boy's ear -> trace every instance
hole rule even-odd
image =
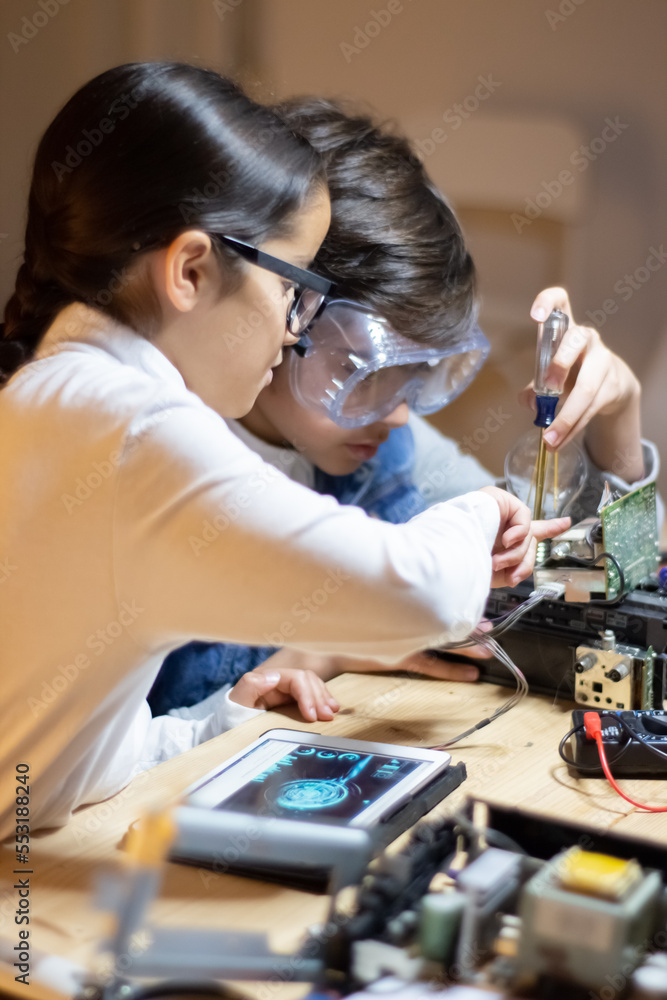
[[[166,249],[160,268],[164,293],[174,307],[180,312],[187,312],[192,310],[200,299],[204,286],[211,280],[214,268],[218,270],[210,237],[201,230],[191,230],[179,234]]]

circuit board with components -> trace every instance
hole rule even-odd
[[[604,550],[614,556],[622,568],[624,576],[623,593],[631,591],[645,578],[656,571],[659,563],[659,545],[656,508],[656,492],[655,483],[649,483],[615,501],[602,509],[600,515],[602,526]],[[620,596],[620,579],[616,566],[610,561],[606,562],[606,600],[613,600]]]
[[[381,995],[408,1000],[473,997],[534,997],[542,1000],[615,997],[636,1000],[665,994],[642,992],[649,982],[667,983],[667,954],[663,929],[667,912],[667,855],[661,845],[629,839],[616,833],[474,799],[453,816],[417,826],[404,848],[371,868],[361,884],[352,913],[344,908],[334,915],[326,945],[327,987],[363,989],[352,1000],[374,1000]]]

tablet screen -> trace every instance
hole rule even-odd
[[[268,739],[215,775],[196,790],[191,799],[192,804],[239,812],[321,822],[350,822],[364,814],[365,821],[375,817],[375,806],[409,775],[414,777],[431,766],[426,762],[397,755],[393,756],[373,752],[353,751],[272,739]]]

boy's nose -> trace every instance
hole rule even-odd
[[[286,327],[285,332],[285,336],[283,342],[283,347],[292,346],[297,343],[301,338],[301,334],[294,334]]]
[[[402,401],[391,413],[384,417],[383,417],[381,422],[392,429],[403,426],[408,422],[409,414],[409,408],[407,402]]]

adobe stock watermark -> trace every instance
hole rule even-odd
[[[429,506],[436,502],[438,497],[443,498],[443,490],[449,498],[451,494],[452,485],[461,474],[465,476],[465,470],[459,470],[460,463],[465,460],[467,453],[453,446],[450,454],[439,464],[437,468],[432,470],[420,481],[419,486],[420,493]],[[502,408],[497,412],[489,408],[486,420],[489,422],[489,435],[497,430],[511,417],[503,413]],[[485,441],[477,445],[473,440],[473,446],[480,447]],[[487,431],[484,426],[479,431]]]
[[[339,46],[346,63],[350,64],[354,56],[358,55],[368,47],[371,43],[393,20],[396,16],[404,11],[405,7],[403,0],[388,0],[386,6],[377,10],[369,10],[369,20],[363,25],[356,25],[351,43],[342,41]]]
[[[80,138],[75,145],[69,144],[63,152],[63,162],[56,160],[52,161],[51,167],[60,183],[64,176],[71,173],[98,147],[102,144],[106,136],[114,132],[118,124],[128,118],[130,114],[139,104],[140,94],[139,88],[135,87],[130,93],[124,94],[115,99],[109,107],[107,115],[101,119],[95,127],[82,129]]]
[[[274,967],[272,976],[257,983],[253,993],[260,1000],[272,1000],[283,984],[291,982],[298,978],[298,972],[303,966],[304,962],[321,954],[325,942],[337,934],[352,918],[352,914],[337,912],[335,920],[319,926],[315,933],[311,928],[305,941],[293,955],[275,955],[281,964]],[[208,891],[210,887],[241,863],[245,861],[252,844],[262,836],[266,837],[273,822],[281,818],[275,810],[265,807],[259,811],[259,817],[269,821],[260,828],[252,817],[246,826],[244,832],[227,837],[223,846],[209,857],[206,869],[198,868],[199,875],[203,888]]]
[[[247,824],[242,832],[226,837],[223,845],[209,856],[206,869],[200,868],[199,873],[200,881],[205,889],[209,889],[210,885],[219,879],[221,875],[228,873],[232,867],[245,859],[252,844],[269,831],[275,821],[281,818],[281,814],[273,807],[265,803],[259,810],[257,816],[261,824],[257,823],[255,818],[249,815]],[[268,823],[261,823],[265,819]]]
[[[293,638],[298,633],[294,620],[302,624],[307,623],[328,601],[330,596],[337,593],[346,581],[350,579],[350,574],[339,568],[328,570],[328,575],[322,582],[320,587],[316,588],[307,596],[302,596],[301,600],[295,603],[290,610],[291,618],[282,622],[277,631],[264,635],[264,640],[267,645],[279,647],[285,645],[287,640]]]
[[[18,567],[10,562],[9,558],[6,558],[0,561],[0,585],[8,580],[13,573],[17,571]]]
[[[16,903],[15,894],[8,889],[4,889],[0,894],[0,930],[2,930],[8,925],[15,929]]]
[[[464,435],[461,440],[463,445],[461,449],[464,454],[476,453],[481,447],[487,443],[491,436],[503,427],[512,417],[512,413],[506,413],[501,406],[495,409],[491,408],[487,408],[487,415],[480,426],[475,429],[471,435]]]
[[[232,354],[249,340],[265,321],[275,317],[275,311],[281,302],[285,301],[285,314],[287,314],[287,302],[284,290],[279,284],[269,292],[263,294],[264,296],[254,309],[249,312],[246,317],[240,320],[234,331],[225,331],[223,335],[224,342]]]
[[[662,973],[663,982],[667,976],[663,953],[667,947],[667,927],[661,927],[651,937],[623,950],[622,958],[616,958],[615,972],[606,974],[605,978],[606,984],[595,991],[588,991],[589,1000],[618,1000],[621,996],[625,996],[633,975],[639,965],[649,956],[647,964],[655,966],[657,974],[656,979]]]
[[[551,30],[555,31],[559,25],[567,21],[587,0],[562,0],[558,7],[557,11],[550,9],[545,10],[545,16]]]
[[[587,144],[583,144],[571,153],[569,161],[575,172],[569,169],[562,169],[552,180],[542,181],[541,188],[532,199],[526,198],[523,213],[511,213],[510,218],[517,233],[521,233],[524,229],[541,216],[563,192],[565,188],[573,184],[578,173],[582,173],[603,154],[610,144],[614,143],[621,134],[629,127],[629,123],[624,123],[617,117],[604,119],[604,126],[599,136],[595,137]]]
[[[221,169],[208,171],[208,180],[200,187],[195,187],[183,199],[178,206],[179,213],[186,224],[200,220],[202,211],[223,194],[225,186],[231,177],[229,170]],[[253,131],[253,142],[260,147],[266,146],[271,142],[275,135],[280,133],[282,126],[277,124]]]
[[[616,476],[626,481],[631,481],[636,477],[630,475],[634,470],[637,460],[636,452],[629,448],[622,449],[617,448],[614,453],[614,457],[609,470]],[[630,627],[626,623],[626,630]],[[630,621],[629,617],[626,622]]]
[[[8,32],[7,37],[8,41],[14,52],[18,53],[22,47],[30,42],[59,12],[62,7],[68,4],[71,0],[37,0],[37,7],[31,16],[22,16],[20,27],[17,32]]]
[[[643,264],[639,266],[630,274],[626,273],[623,277],[617,280],[613,286],[617,299],[609,298],[604,300],[599,309],[587,310],[585,314],[595,327],[600,328],[605,324],[608,317],[618,312],[619,306],[618,301],[627,302],[648,282],[653,274],[662,268],[667,260],[667,253],[662,243],[659,247],[650,247],[648,255]]]
[[[392,686],[376,697],[365,707],[364,711],[367,716],[374,719],[380,718],[389,713],[392,708],[401,700],[403,696],[407,693],[405,689],[412,683],[412,679],[403,679],[399,680]],[[397,665],[394,669],[401,669]]]
[[[144,954],[151,942],[152,938],[151,931],[143,928],[134,932],[130,938],[126,950],[120,953],[113,953],[109,951],[99,957],[96,966],[100,980],[106,980],[115,977],[124,977],[135,961]]]
[[[39,717],[40,713],[47,710],[68,687],[77,680],[80,674],[92,665],[93,660],[87,652],[81,651],[72,658],[71,662],[60,665],[50,681],[43,681],[40,690],[40,697],[28,697],[27,703],[34,717]],[[86,638],[84,646],[99,658],[136,620],[144,610],[133,600],[129,603],[125,601],[121,602],[118,615]]]
[[[271,461],[262,460],[257,469],[248,479],[244,490],[234,495],[232,499],[218,505],[217,512],[202,522],[201,535],[189,535],[188,543],[193,553],[198,556],[220,537],[223,532],[238,520],[256,498],[262,495],[269,486],[284,475],[289,476],[292,460],[293,452],[301,453],[305,446],[299,439],[291,438],[291,448],[285,448],[278,457],[273,457]]]
[[[415,140],[413,144],[422,157],[427,157],[433,154],[438,146],[447,141],[450,133],[458,130],[466,120],[479,109],[481,103],[485,101],[502,86],[501,82],[493,79],[492,73],[486,76],[478,75],[478,82],[473,92],[464,98],[462,102],[454,104],[442,114],[442,121],[447,125],[449,130],[438,127],[434,128],[428,136],[419,140]]]
[[[156,409],[144,418],[140,427],[135,434],[127,439],[123,447],[111,450],[106,457],[93,461],[90,471],[77,477],[72,484],[72,492],[64,492],[59,496],[69,516],[79,508],[107,481],[112,477],[121,464],[134,450],[148,432],[168,419],[172,412],[168,400],[166,404],[168,408],[160,409],[161,401],[155,400]]]
[[[218,512],[203,521],[201,535],[190,535],[187,540],[191,550],[197,557],[221,537],[223,533],[240,518],[258,496],[262,495],[271,484],[281,477],[281,472],[269,463],[262,463],[261,467],[249,477],[245,489],[218,506]]]
[[[83,826],[77,825],[71,826],[71,834],[78,847],[79,846],[102,829],[119,809],[127,802],[136,796],[138,792],[142,789],[149,774],[148,770],[140,768],[136,763],[128,779],[128,783],[114,796],[97,804],[86,812]]]
[[[179,203],[178,209],[185,223],[189,224],[194,219],[199,219],[203,208],[212,201],[220,196],[229,177],[229,172],[221,169],[217,171],[210,171],[208,175],[209,179],[201,188],[193,188],[187,199]]]
[[[107,306],[112,302],[113,298],[126,288],[137,276],[137,272],[126,267],[121,272],[116,269],[112,269],[110,278],[105,287],[99,290],[92,299],[92,304],[97,305],[102,307]]]
[[[62,493],[60,498],[66,510],[69,515],[84,504],[101,485],[113,475],[119,464],[122,454],[122,449],[116,449],[109,453],[108,457],[92,463],[92,470],[85,477],[79,476],[75,481],[71,493]]]
[[[212,6],[218,17],[222,22],[226,15],[240,7],[244,0],[213,0]]]
[[[181,754],[184,748],[167,733],[161,743],[155,760],[136,762],[133,766],[123,787],[116,793],[100,802],[91,805],[83,814],[79,815],[70,827],[70,832],[78,847],[106,826],[109,820],[127,803],[138,796],[140,797],[142,812],[146,807],[146,798],[144,787],[152,767]],[[83,826],[78,822],[83,819]]]

